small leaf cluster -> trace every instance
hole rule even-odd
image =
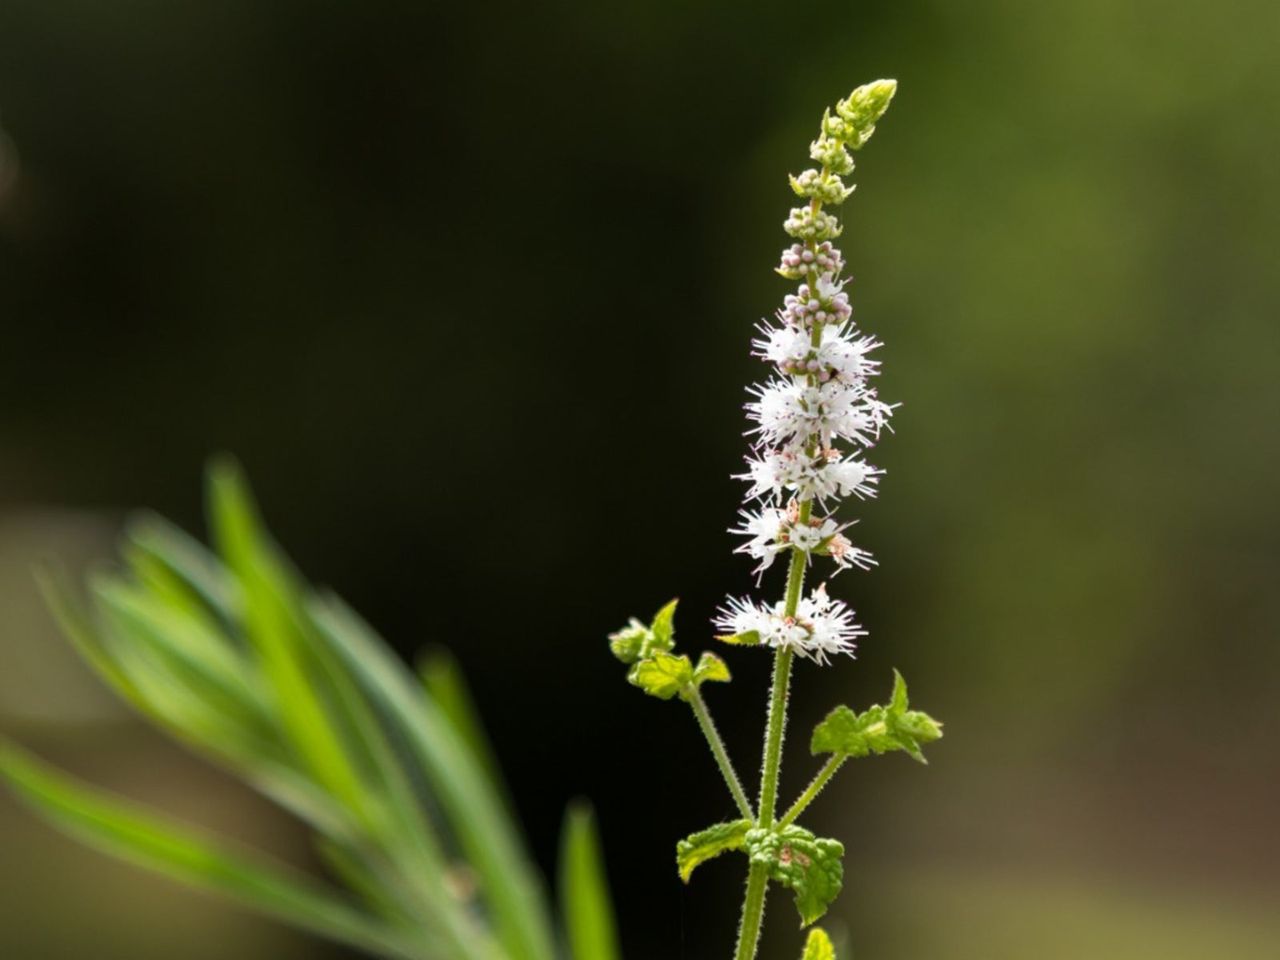
[[[811,738],[810,749],[813,754],[833,754],[856,758],[874,754],[880,755],[893,751],[903,751],[921,763],[927,763],[921,747],[942,737],[942,725],[923,712],[910,710],[906,684],[900,673],[895,670],[895,682],[889,706],[874,705],[860,714],[845,706],[837,707],[816,727]]]
[[[609,636],[610,648],[616,658],[629,666],[628,681],[650,695],[667,701],[677,695],[686,700],[692,697],[704,682],[728,682],[732,678],[723,658],[705,651],[695,665],[687,655],[673,653],[675,645],[674,616],[678,601],[672,600],[658,611],[648,627],[633,617],[627,626]]]

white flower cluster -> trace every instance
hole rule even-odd
[[[864,458],[888,424],[894,408],[880,400],[869,380],[880,372],[880,362],[870,357],[881,343],[855,329],[843,274],[844,260],[831,241],[840,234],[840,223],[822,205],[842,202],[852,190],[839,178],[853,170],[847,147],[856,149],[865,141],[892,93],[891,87],[877,87],[869,93],[858,93],[824,118],[823,133],[810,152],[823,170],[808,170],[790,180],[794,191],[810,202],[793,210],[783,227],[797,242],[783,251],[777,273],[798,283],[795,292],[786,296],[773,324],[761,324],[752,352],[775,368],[775,376],[751,389],[752,398],[746,405],[755,445],[742,478],[750,483],[746,500],[758,502],[758,509],[745,509],[733,533],[746,538],[738,550],[758,560],[757,574],[770,567],[781,553],[793,558],[792,575],[800,574],[816,557],[830,557],[839,569],[874,565],[871,555],[853,545],[844,534],[849,525],[832,517],[835,502],[845,497],[874,498],[882,472]],[[717,627],[732,634],[756,634],[764,645],[790,648],[823,664],[834,653],[852,653],[855,639],[863,634],[846,605],[829,599],[823,586],[806,597],[791,592],[791,616],[784,602],[763,607],[744,600],[730,600],[717,617]]]
[[[737,636],[754,635],[760,643],[776,648],[786,647],[820,664],[828,664],[830,655],[854,653],[856,639],[866,635],[866,631],[855,622],[853,612],[843,602],[831,599],[820,585],[811,595],[800,600],[794,616],[786,616],[785,602],[781,601],[771,606],[757,604],[747,599],[731,598],[715,623],[718,628]]]

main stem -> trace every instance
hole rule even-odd
[[[795,653],[785,646],[776,652],[766,731],[764,761],[757,828],[772,829],[774,823],[790,675]],[[749,869],[735,960],[754,960],[761,930],[768,879],[767,865],[753,861]],[[803,551],[795,550],[791,560],[786,589],[785,616],[794,617],[802,591],[807,557]],[[801,521],[807,521],[811,510],[811,502],[807,501],[800,508]]]
[[[775,825],[775,814],[790,676],[795,652],[784,646],[776,651],[766,731],[765,750],[757,828],[772,829]],[[767,865],[751,861],[740,924],[735,960],[754,960],[758,947],[768,882]],[[786,586],[784,616],[790,618],[796,615],[802,593],[808,556],[804,551],[793,549]],[[812,499],[800,503],[798,523],[807,523],[812,514]],[[822,324],[815,323],[811,332],[811,344],[815,350],[821,343]],[[810,274],[811,290],[816,293],[819,275],[816,264]],[[814,197],[809,205],[815,216],[821,209],[822,203]],[[816,451],[820,439],[815,435],[809,440],[810,455]],[[810,250],[816,250],[817,242],[812,240],[807,243]],[[816,380],[810,375],[809,381],[812,385]],[[823,174],[829,172],[824,164]]]
[[[685,696],[711,749],[721,773],[743,818],[749,820],[755,820],[755,815],[737,774],[730,760],[722,740],[697,687],[691,684]]]

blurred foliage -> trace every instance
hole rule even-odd
[[[72,593],[45,580],[47,595],[66,634],[102,679],[149,720],[212,759],[309,824],[320,856],[354,896],[351,900],[259,855],[248,854],[97,789],[77,784],[7,741],[0,740],[0,777],[25,801],[73,836],[172,878],[229,896],[267,915],[390,960],[551,960],[558,956],[542,890],[478,750],[479,730],[458,678],[435,671],[427,689],[418,685],[366,625],[335,596],[310,590],[267,536],[237,468],[225,462],[210,470],[210,520],[220,553],[216,557],[157,517],[131,524],[122,552],[128,572],[93,578],[92,609],[83,609]],[[572,960],[609,960],[614,919],[590,811],[575,808],[566,822],[564,903]],[[428,694],[430,689],[449,693],[442,701]]]
[[[296,558],[413,651],[425,640],[449,645],[470,677],[540,864],[553,864],[566,796],[588,791],[602,810],[606,846],[627,865],[617,882],[628,955],[715,954],[732,931],[734,907],[671,877],[666,838],[733,815],[712,770],[687,823],[627,789],[626,759],[607,752],[623,728],[664,740],[684,722],[590,680],[610,674],[597,638],[613,625],[619,597],[651,610],[677,585],[689,625],[750,579],[729,556],[743,384],[759,372],[747,353],[751,327],[784,293],[770,271],[811,115],[860,76],[898,76],[899,105],[861,169],[846,236],[856,320],[886,341],[883,393],[905,403],[877,456],[890,473],[857,532],[882,566],[839,588],[871,630],[855,670],[795,703],[802,730],[833,700],[866,703],[895,664],[948,726],[949,749],[930,766],[922,809],[895,781],[823,794],[814,812],[853,821],[872,803],[898,818],[849,847],[868,864],[906,838],[924,854],[1006,872],[986,886],[943,871],[972,927],[876,921],[848,908],[853,955],[911,956],[996,956],[1001,936],[1043,946],[1057,889],[1101,872],[1116,889],[1133,936],[1231,922],[1232,910],[1185,912],[1183,893],[1216,903],[1277,886],[1276,767],[1280,537],[1274,410],[1280,409],[1277,130],[1268,113],[1280,89],[1280,7],[1262,0],[1021,4],[1006,0],[827,5],[818,38],[788,5],[559,2],[478,7],[387,2],[122,4],[9,2],[0,7],[0,114],[14,178],[0,197],[0,506],[151,504],[190,527],[197,519],[189,483],[211,448],[238,451]],[[766,668],[744,662],[719,714],[756,710]],[[744,769],[759,755],[759,730],[721,723]],[[1098,911],[1071,929],[1100,958],[1113,938]],[[533,717],[545,742],[574,742],[573,751],[525,750]],[[674,741],[673,765],[702,764],[698,743]],[[1016,895],[1037,896],[1045,877],[1044,910],[1019,910]],[[1226,935],[1237,957],[1268,951]],[[798,762],[784,772],[800,788],[811,772]],[[548,655],[562,667],[525,685]],[[852,876],[844,898],[871,894]]]

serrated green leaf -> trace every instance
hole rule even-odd
[[[684,655],[677,656],[666,653],[658,653],[648,659],[642,660],[633,665],[628,676],[629,681],[651,695],[663,699],[670,699],[682,691],[693,681],[693,669],[689,658]]]
[[[926,763],[921,747],[942,737],[941,724],[922,712],[909,710],[906,682],[895,670],[895,683],[889,706],[872,706],[859,715],[846,706],[836,707],[814,730],[810,745],[813,754],[832,753],[854,758],[900,750],[922,763]]]
[[[244,905],[326,937],[368,951],[405,960],[420,960],[427,955],[420,947],[284,865],[269,863],[263,858],[238,851],[102,791],[81,785],[53,770],[12,745],[0,741],[0,776],[29,804],[60,827],[108,853],[187,884],[232,897]]]
[[[815,728],[811,740],[810,749],[813,754],[838,753],[853,757],[863,757],[873,752],[880,754],[896,748],[897,744],[890,734],[883,707],[873,706],[859,715],[845,705],[836,708]]]
[[[748,831],[743,841],[752,862],[768,866],[770,879],[792,890],[802,926],[807,926],[821,917],[838,894],[843,883],[843,845],[837,840],[816,837],[812,832],[793,824],[776,830],[758,828]]]
[[[662,651],[670,651],[674,646],[674,617],[678,602],[678,598],[672,600],[659,610],[652,622],[650,629],[652,633],[652,644],[654,649]]]
[[[828,936],[821,928],[814,928],[809,933],[801,960],[836,960],[833,946]]]
[[[761,641],[759,632],[754,630],[736,634],[720,635],[716,635],[715,639],[721,642],[733,645],[758,645]]]
[[[753,829],[753,821],[745,820],[718,824],[693,834],[678,842],[676,854],[678,871],[683,882],[688,883],[694,869],[703,863],[725,852],[742,849],[747,833]]]
[[[703,682],[727,682],[731,680],[731,675],[723,659],[711,652],[703,652],[693,672],[693,683],[700,686]]]
[[[568,808],[563,829],[559,870],[561,907],[572,960],[620,960],[614,913],[603,857],[592,811],[588,804],[579,801]]]

